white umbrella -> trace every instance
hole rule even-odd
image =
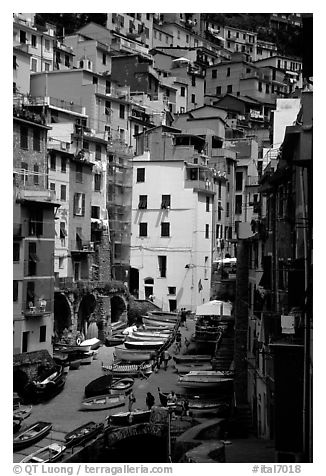
[[[203,316],[207,315],[222,316],[220,315],[226,316],[230,316],[231,314],[232,309],[232,305],[230,302],[226,302],[217,300],[213,300],[201,305],[197,306],[196,313],[197,316]]]

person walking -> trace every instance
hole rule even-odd
[[[163,354],[164,368],[165,372],[167,370],[168,362],[170,358],[170,355],[167,350],[164,350]]]
[[[128,402],[128,410],[130,414],[132,411],[132,407],[133,405],[136,401],[136,399],[133,392],[132,391],[129,395]]]
[[[155,402],[155,397],[149,392],[147,392],[146,400],[146,404],[148,408],[148,410],[152,410],[151,409]]]

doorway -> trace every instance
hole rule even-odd
[[[26,331],[22,333],[22,352],[26,352],[28,351],[29,335],[29,331]]]

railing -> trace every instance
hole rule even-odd
[[[193,188],[204,191],[212,191],[213,193],[213,182],[209,180],[194,180],[186,179],[185,182],[185,188]]]
[[[34,305],[34,303],[30,302],[25,302],[23,306],[25,309],[24,314],[26,318],[31,317],[42,317],[45,315],[50,313],[50,310],[46,310],[47,304],[46,300],[44,304],[38,304]]]
[[[71,252],[79,252],[77,253],[83,252],[87,253],[94,252],[94,242],[89,241],[85,240],[72,240],[70,241],[70,245],[69,247]]]
[[[245,184],[247,186],[254,186],[259,185],[259,177],[257,176],[247,176]]]

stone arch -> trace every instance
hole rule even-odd
[[[64,293],[55,293],[54,296],[54,335],[60,337],[64,329],[69,329],[72,325],[73,313],[70,301]]]
[[[118,295],[113,295],[110,300],[111,310],[111,321],[112,323],[117,322],[120,320],[125,320],[121,318],[126,315],[127,311],[127,306],[126,302],[123,298],[122,296]]]
[[[94,313],[96,306],[96,296],[92,293],[88,293],[83,295],[79,303],[77,314],[77,331],[83,333],[86,337],[89,324],[94,321],[93,313]]]

